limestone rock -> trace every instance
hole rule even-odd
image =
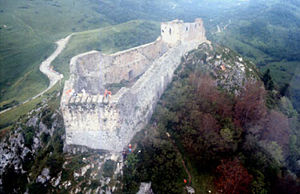
[[[37,183],[42,183],[42,184],[46,183],[46,181],[50,180],[51,177],[49,175],[50,171],[49,168],[44,168],[41,173],[42,174],[38,176],[36,180]]]
[[[139,192],[138,190],[137,194],[153,194],[153,192],[151,188],[151,182],[149,183],[141,183],[141,184],[139,188]]]

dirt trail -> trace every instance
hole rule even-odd
[[[63,51],[69,40],[73,34],[71,34],[66,37],[62,39],[61,39],[56,42],[57,46],[56,50],[45,60],[40,64],[40,71],[48,77],[49,81],[50,82],[48,87],[44,90],[42,91],[38,94],[15,106],[11,107],[1,111],[0,114],[2,114],[8,111],[26,103],[37,98],[42,95],[48,91],[59,81],[63,78],[63,75],[53,70],[50,65],[51,65],[52,61]]]

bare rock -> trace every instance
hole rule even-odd
[[[153,192],[151,188],[151,182],[149,183],[141,183],[141,184],[139,188],[139,192],[138,190],[137,194],[153,194]]]

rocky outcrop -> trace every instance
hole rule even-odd
[[[57,113],[49,114],[49,118],[51,118],[51,126],[47,126],[44,122],[45,114],[48,108],[46,104],[42,104],[39,108],[33,110],[22,120],[16,123],[16,127],[8,134],[6,138],[1,140],[0,145],[0,193],[3,191],[4,187],[10,187],[7,185],[3,185],[12,180],[8,180],[10,176],[15,175],[19,175],[27,178],[27,182],[30,178],[30,166],[38,153],[42,149],[46,146],[45,137],[49,136],[49,140],[53,135],[55,130],[62,127],[59,121],[59,116]],[[33,181],[37,183],[44,183],[50,180],[50,174],[49,168],[44,168],[39,176]],[[17,188],[23,185],[15,185],[15,191],[21,192]]]
[[[141,183],[141,184],[139,188],[139,192],[138,190],[137,194],[153,194],[153,192],[151,188],[151,182],[149,183]]]
[[[201,19],[197,19],[194,23],[184,23],[178,20],[161,24],[161,36],[154,42],[111,55],[104,55],[97,51],[93,51],[76,56],[72,59],[70,64],[71,74],[70,78],[65,84],[64,91],[61,102],[61,108],[63,113],[66,130],[66,144],[86,146],[90,148],[120,152],[126,146],[134,135],[147,123],[151,116],[158,100],[172,79],[175,70],[181,62],[181,57],[189,51],[196,48],[200,43],[207,42],[204,27]],[[109,99],[109,103],[105,103],[102,96],[105,85],[114,83],[119,84],[123,80],[131,81],[138,80],[129,87],[123,87]]]
[[[235,94],[239,93],[239,90],[243,87],[246,82],[259,80],[258,72],[255,65],[252,62],[245,59],[241,56],[229,49],[215,44],[210,44],[204,43],[200,45],[199,44],[198,48],[190,52],[184,56],[183,66],[188,68],[191,66],[197,66],[198,70],[203,73],[209,74],[215,78],[218,85],[224,89]]]

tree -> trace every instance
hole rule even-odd
[[[243,167],[243,166],[238,159],[233,159],[235,160],[228,160],[226,161],[222,160],[220,165],[219,166],[218,165],[216,170],[218,174],[218,177],[215,182],[216,187],[218,191],[222,193],[229,194],[250,193],[250,186],[252,179],[252,175],[249,174],[246,168]]]
[[[194,73],[190,75],[189,79],[191,84],[195,90],[196,103],[200,105],[200,109],[206,112],[222,115],[220,116],[224,117],[228,117],[232,115],[232,104],[230,96],[225,94],[218,90],[217,85],[215,80],[213,80],[211,76],[207,75],[198,75]]]
[[[296,110],[294,108],[291,101],[286,97],[284,96],[280,98],[280,102],[279,107],[281,112],[285,114],[286,116],[290,118],[295,117],[298,115]]]
[[[274,83],[270,74],[270,70],[268,68],[267,70],[264,74],[262,79],[264,83],[265,87],[267,90],[271,90],[271,92],[274,88]]]
[[[296,180],[295,179],[292,175],[288,174],[287,175],[283,177],[278,179],[274,185],[271,192],[275,194],[287,193],[290,194],[299,194],[300,189],[300,185],[298,181]]]
[[[273,141],[269,141],[263,140],[264,141],[260,141],[259,143],[262,147],[268,151],[275,160],[277,162],[280,164],[281,163],[284,161],[282,149],[277,143],[278,142]]]
[[[290,96],[289,87],[290,89],[290,84],[289,83],[285,83],[283,87],[280,88],[280,94],[281,96],[285,96],[289,97]]]
[[[254,174],[255,179],[252,182],[251,187],[252,193],[266,194],[268,193],[265,187],[266,187],[265,178],[264,174],[258,170],[256,170],[254,171],[255,175]]]
[[[246,83],[245,87],[241,92],[239,96],[237,96],[235,105],[234,110],[235,123],[238,125],[245,126],[245,125],[250,123],[257,122],[261,119],[265,117],[267,110],[265,104],[265,99],[266,93],[264,89],[261,85],[260,83],[256,82],[257,83],[253,83],[247,82],[249,83]]]
[[[15,171],[14,167],[15,166],[11,164],[7,166],[6,167],[1,177],[2,181],[3,189],[4,193],[24,193],[25,189],[25,184],[27,183],[26,174],[22,174],[21,172]],[[0,188],[0,192],[1,194],[1,190]]]
[[[288,153],[290,128],[289,129],[289,124],[288,120],[282,113],[272,110],[267,116],[266,124],[265,128],[262,132],[262,139],[265,140],[274,141],[278,143],[283,149],[283,153]]]

